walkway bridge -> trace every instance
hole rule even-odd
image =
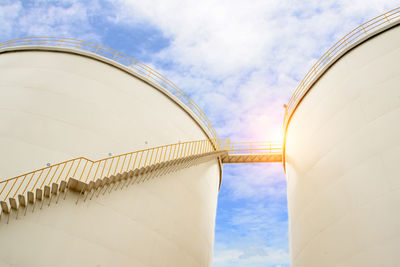
[[[41,209],[44,204],[58,203],[60,197],[65,198],[68,191],[78,192],[77,204],[80,199],[86,200],[113,190],[121,190],[125,187],[139,183],[207,161],[217,158],[222,164],[231,163],[282,162],[282,145],[274,143],[260,142],[231,143],[228,139],[215,139],[211,140],[202,140],[171,144],[109,157],[95,161],[82,157],[77,158],[62,162],[8,179],[0,181],[0,203],[1,207],[0,218],[2,213],[7,214],[7,223],[12,212],[16,213],[18,219],[18,210],[23,209],[25,215],[29,205],[33,212],[38,205]]]
[[[242,142],[230,143],[228,138],[227,145],[226,154],[222,156],[222,163],[247,163],[278,162],[282,162],[282,145],[278,143],[268,142]]]

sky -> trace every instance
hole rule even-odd
[[[47,36],[76,38],[101,44],[122,52],[156,69],[184,90],[201,107],[216,129],[220,137],[228,137],[233,141],[281,141],[284,106],[302,78],[313,64],[330,46],[355,27],[372,18],[399,6],[395,0],[305,0],[301,1],[287,0],[205,0],[199,1],[187,0],[140,0],[36,1],[0,0],[0,42],[21,37]],[[225,165],[222,184],[219,195],[216,222],[214,257],[214,267],[251,266],[282,267],[289,266],[288,231],[288,219],[286,197],[286,182],[281,164],[257,164]]]

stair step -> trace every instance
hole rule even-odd
[[[0,201],[0,220],[3,213],[8,215],[13,211],[17,211],[21,207],[25,208],[25,213],[29,205],[33,205],[32,211],[34,211],[34,205],[36,201],[41,201],[41,209],[45,200],[49,198],[48,203],[49,206],[53,195],[59,195],[60,193],[64,193],[64,200],[68,189],[69,190],[85,195],[84,202],[87,199],[89,192],[94,191],[93,192],[90,198],[94,195],[97,189],[101,188],[97,195],[98,196],[101,192],[105,193],[108,188],[110,192],[115,188],[119,188],[114,184],[121,183],[125,180],[131,180],[122,185],[121,190],[127,183],[127,187],[132,183],[141,183],[157,176],[164,175],[192,165],[196,165],[201,162],[220,156],[227,152],[219,151],[221,152],[214,152],[204,153],[200,155],[195,155],[162,162],[128,171],[107,177],[94,181],[86,182],[70,177],[68,181],[63,180],[58,183],[53,182],[50,186],[46,184],[43,188],[38,188],[34,191],[27,191],[26,196],[20,193],[17,198],[12,197],[8,198],[8,203],[5,201]],[[108,187],[105,191],[101,191],[103,187]],[[8,223],[10,216],[6,218]],[[79,197],[76,202],[78,205]],[[56,203],[58,202],[59,196],[58,197]],[[18,212],[16,217],[18,219]]]

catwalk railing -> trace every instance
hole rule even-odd
[[[282,144],[275,142],[234,142],[232,143],[228,142],[227,149],[229,152],[229,154],[281,154],[282,152]]]
[[[296,107],[307,92],[322,70],[328,65],[335,61],[337,56],[348,47],[369,34],[374,31],[384,27],[392,23],[399,21],[400,15],[400,8],[397,8],[370,20],[359,26],[346,35],[325,52],[319,60],[315,63],[302,80],[298,86],[287,104],[284,122],[285,129]]]
[[[67,48],[92,53],[111,60],[123,65],[142,77],[162,87],[175,96],[190,109],[208,130],[214,139],[219,138],[216,131],[205,114],[195,102],[181,89],[168,79],[150,67],[126,55],[115,50],[95,43],[68,38],[52,37],[33,37],[31,38],[26,38],[16,39],[0,43],[0,50],[12,47],[24,47],[35,46],[52,47]]]
[[[214,151],[218,151],[222,148],[219,140],[200,140],[166,145],[132,152],[110,157],[95,161],[82,157],[77,158],[62,162],[2,181],[0,183],[0,198],[5,200],[10,197],[14,198],[19,194],[24,194],[28,191],[33,191],[37,189],[42,189],[45,185],[50,186],[53,182],[58,183],[63,180],[67,181],[70,177],[86,183],[107,177],[132,170],[150,166],[159,163],[169,161],[194,155],[199,155]]]
[[[221,156],[222,161],[224,164],[233,163],[263,163],[282,162],[282,144],[275,142],[240,142],[230,143],[228,139],[226,145],[228,153]]]
[[[65,161],[17,176],[0,182],[0,199],[14,198],[18,195],[23,195],[29,191],[41,190],[46,186],[73,178],[82,182],[87,183],[126,172],[151,166],[155,166],[161,163],[186,158],[192,156],[199,156],[218,151],[224,152],[228,155],[249,154],[261,154],[270,155],[282,153],[282,145],[274,143],[258,142],[230,143],[229,139],[216,139],[212,140],[201,140],[172,144],[131,152],[109,157],[95,161],[82,157],[77,158]]]

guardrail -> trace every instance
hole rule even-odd
[[[321,70],[330,63],[335,61],[337,56],[349,46],[369,34],[369,33],[399,20],[400,16],[400,8],[397,8],[370,20],[359,26],[346,35],[325,52],[319,60],[315,63],[302,80],[294,92],[286,106],[286,110],[284,120],[284,129],[286,129],[289,121],[296,107],[307,92],[315,80],[319,75]]]
[[[16,195],[23,194],[28,191],[34,191],[34,189],[41,189],[46,185],[50,186],[53,182],[58,183],[71,177],[86,183],[102,178],[132,170],[153,165],[159,163],[195,155],[221,150],[221,142],[218,140],[203,140],[186,142],[166,145],[132,152],[110,157],[95,161],[82,157],[77,158],[66,161],[5,180],[0,182],[0,197],[5,200],[9,197],[15,198]]]
[[[19,194],[24,194],[28,191],[34,191],[34,189],[43,189],[45,185],[50,186],[53,182],[58,183],[62,181],[66,181],[71,177],[75,179],[86,183],[114,175],[132,170],[150,166],[160,163],[187,157],[195,155],[199,155],[215,151],[225,151],[231,154],[282,154],[282,145],[277,143],[267,142],[241,142],[231,143],[229,139],[224,138],[222,139],[192,141],[167,145],[131,152],[109,157],[95,161],[82,157],[77,158],[62,162],[14,177],[0,182],[0,198],[5,200],[9,197],[14,198]]]
[[[230,143],[230,141],[227,149],[230,155],[231,154],[281,154],[282,152],[282,144],[278,143],[270,142],[238,142]]]
[[[205,114],[200,108],[184,91],[158,72],[146,65],[126,55],[115,50],[95,43],[68,38],[52,37],[32,37],[30,38],[26,38],[16,39],[0,43],[0,50],[5,48],[14,47],[40,46],[51,47],[58,47],[74,49],[92,53],[114,61],[123,65],[142,77],[150,81],[155,83],[174,95],[183,103],[191,109],[191,110],[208,130],[212,136],[212,139],[218,139],[218,134]]]

